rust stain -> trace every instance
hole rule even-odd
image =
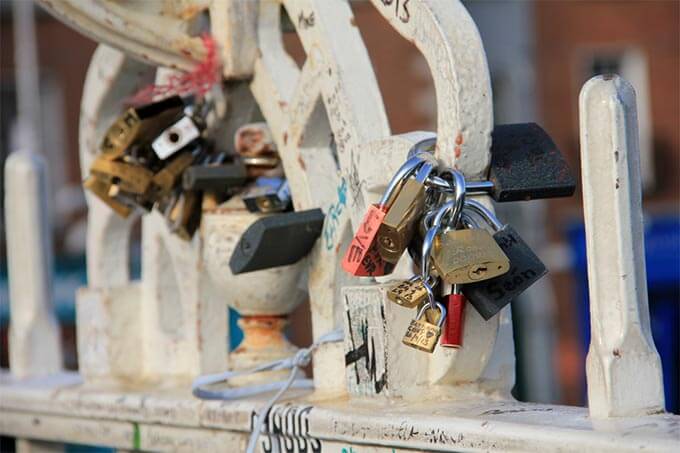
[[[297,160],[301,168],[306,171],[306,165],[304,160],[302,156],[300,155],[299,154]]]
[[[355,27],[357,26],[356,22],[355,17],[351,17],[350,22],[351,25]]]
[[[458,134],[455,140],[456,145],[462,145],[463,143],[463,137],[461,133],[458,133]]]
[[[458,158],[461,156],[461,147],[458,145],[457,145],[454,150],[454,155],[457,159]]]
[[[288,138],[288,134],[287,131],[283,133],[283,144],[286,145],[287,143]]]
[[[339,252],[341,245],[339,242],[338,244],[335,248],[336,255],[338,252],[339,254]]]
[[[621,353],[619,349],[614,349],[613,352],[613,356],[618,357],[616,358],[620,358],[621,357]]]
[[[283,101],[279,101],[278,103],[280,108],[285,109],[287,106],[288,105],[287,102]]]

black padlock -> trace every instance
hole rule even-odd
[[[244,232],[234,250],[229,263],[232,273],[237,274],[293,264],[307,255],[311,250],[322,231],[325,216],[321,209],[313,209],[309,210],[271,215],[258,219]]]
[[[188,168],[184,171],[182,179],[183,189],[188,190],[209,191],[222,192],[231,188],[243,186],[247,179],[247,170],[245,165],[239,161],[227,164],[221,164],[195,165]]]
[[[575,190],[575,180],[564,157],[550,137],[540,126],[534,123],[523,123],[496,126],[492,133],[491,160],[489,179],[493,184],[491,194],[495,201],[502,202],[572,196]]]
[[[462,290],[464,295],[486,321],[492,317],[548,272],[544,264],[511,226],[501,224],[495,216],[485,207],[480,203],[474,200],[466,200],[464,212],[468,210],[476,212],[488,222],[495,230],[493,237],[510,261],[510,269],[507,273],[491,279],[469,284],[463,285]]]

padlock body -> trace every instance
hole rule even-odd
[[[544,264],[511,226],[505,225],[501,230],[494,234],[494,238],[510,260],[510,269],[507,273],[492,279],[463,286],[463,292],[466,297],[484,319],[488,320],[548,272]]]
[[[405,345],[425,352],[432,353],[434,350],[441,334],[441,328],[424,320],[414,319],[409,324],[407,331],[402,340]]]
[[[463,335],[464,315],[466,302],[464,294],[451,294],[446,297],[447,314],[446,321],[442,330],[442,334],[440,340],[441,347],[458,348],[462,347]]]
[[[510,265],[507,257],[488,231],[481,229],[465,229],[461,230],[451,230],[437,237],[434,242],[432,257],[433,264],[439,275],[447,284],[465,284],[492,278],[508,272]]]
[[[150,185],[153,175],[153,173],[144,167],[98,158],[93,163],[90,169],[91,172],[107,181],[120,187],[122,191],[138,194],[144,194]]]
[[[394,266],[390,263],[383,260],[378,251],[377,244],[377,235],[378,229],[386,214],[385,210],[377,204],[373,204],[369,208],[354,236],[341,263],[344,270],[349,273],[355,276],[380,276],[388,274],[393,270]]]
[[[388,299],[397,304],[407,308],[413,308],[428,300],[428,293],[421,278],[406,280],[390,288],[387,293]]]
[[[380,226],[378,233],[378,249],[381,256],[385,261],[396,264],[406,249],[414,234],[418,221],[424,212],[426,197],[426,189],[423,183],[409,178],[400,189]]]

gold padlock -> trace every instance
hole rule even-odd
[[[408,308],[413,308],[430,299],[428,288],[420,276],[414,276],[413,278],[399,283],[389,289],[387,295],[389,300],[401,306]]]
[[[153,173],[149,170],[141,166],[128,164],[116,161],[112,161],[102,158],[97,158],[91,166],[90,171],[93,175],[112,184],[119,186],[122,191],[137,194],[144,194],[151,184]]]
[[[439,319],[437,324],[432,324],[423,319],[427,310],[430,309],[430,304],[425,304],[419,311],[416,319],[412,320],[401,342],[407,346],[426,352],[432,353],[437,345],[441,332],[443,324],[446,318],[446,309],[440,302],[435,302],[436,306],[440,313]]]
[[[170,225],[170,230],[181,238],[188,241],[192,238],[195,232],[199,228],[202,212],[201,193],[193,191],[185,191],[180,196],[176,203],[172,207],[169,214],[168,221]]]
[[[425,184],[425,180],[435,170],[435,163],[425,160],[418,169],[414,178],[407,179],[398,192],[379,228],[377,233],[378,245],[378,250],[383,260],[395,264],[397,263],[414,235],[418,221],[423,215],[427,196]]]
[[[91,192],[107,205],[120,216],[126,219],[132,211],[132,208],[118,201],[109,195],[111,184],[108,182],[91,175],[83,182],[83,186]]]
[[[451,230],[435,238],[432,256],[432,261],[440,277],[449,284],[460,284],[471,283],[496,277],[509,271],[510,267],[509,259],[487,230],[473,229]]]
[[[170,162],[161,170],[152,177],[153,188],[154,192],[154,197],[158,198],[168,195],[171,190],[175,186],[183,172],[187,168],[193,163],[194,157],[190,152],[182,152],[181,154],[174,156]]]

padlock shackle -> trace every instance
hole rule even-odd
[[[439,302],[435,302],[433,307],[431,304],[424,304],[419,310],[416,319],[419,320],[423,317],[428,309],[437,309],[440,311],[440,315],[439,319],[437,323],[437,327],[440,328],[442,327],[446,319],[447,312],[446,308],[443,304]]]
[[[504,226],[491,210],[478,201],[473,199],[469,199],[464,201],[464,208],[471,211],[475,212],[487,222],[496,232],[501,230]]]
[[[402,182],[417,170],[424,162],[429,161],[435,158],[427,153],[417,153],[408,158],[406,162],[399,168],[390,181],[384,193],[379,202],[380,207],[385,207],[392,198],[396,190],[401,186]]]
[[[452,180],[450,184],[455,188],[455,198],[445,203],[437,210],[433,220],[432,225],[428,230],[424,238],[421,254],[421,274],[424,280],[429,276],[429,266],[430,256],[434,241],[441,228],[442,219],[450,212],[451,216],[450,222],[455,226],[457,224],[465,202],[466,188],[466,184],[465,179],[462,173],[453,169],[444,170],[452,176]]]

